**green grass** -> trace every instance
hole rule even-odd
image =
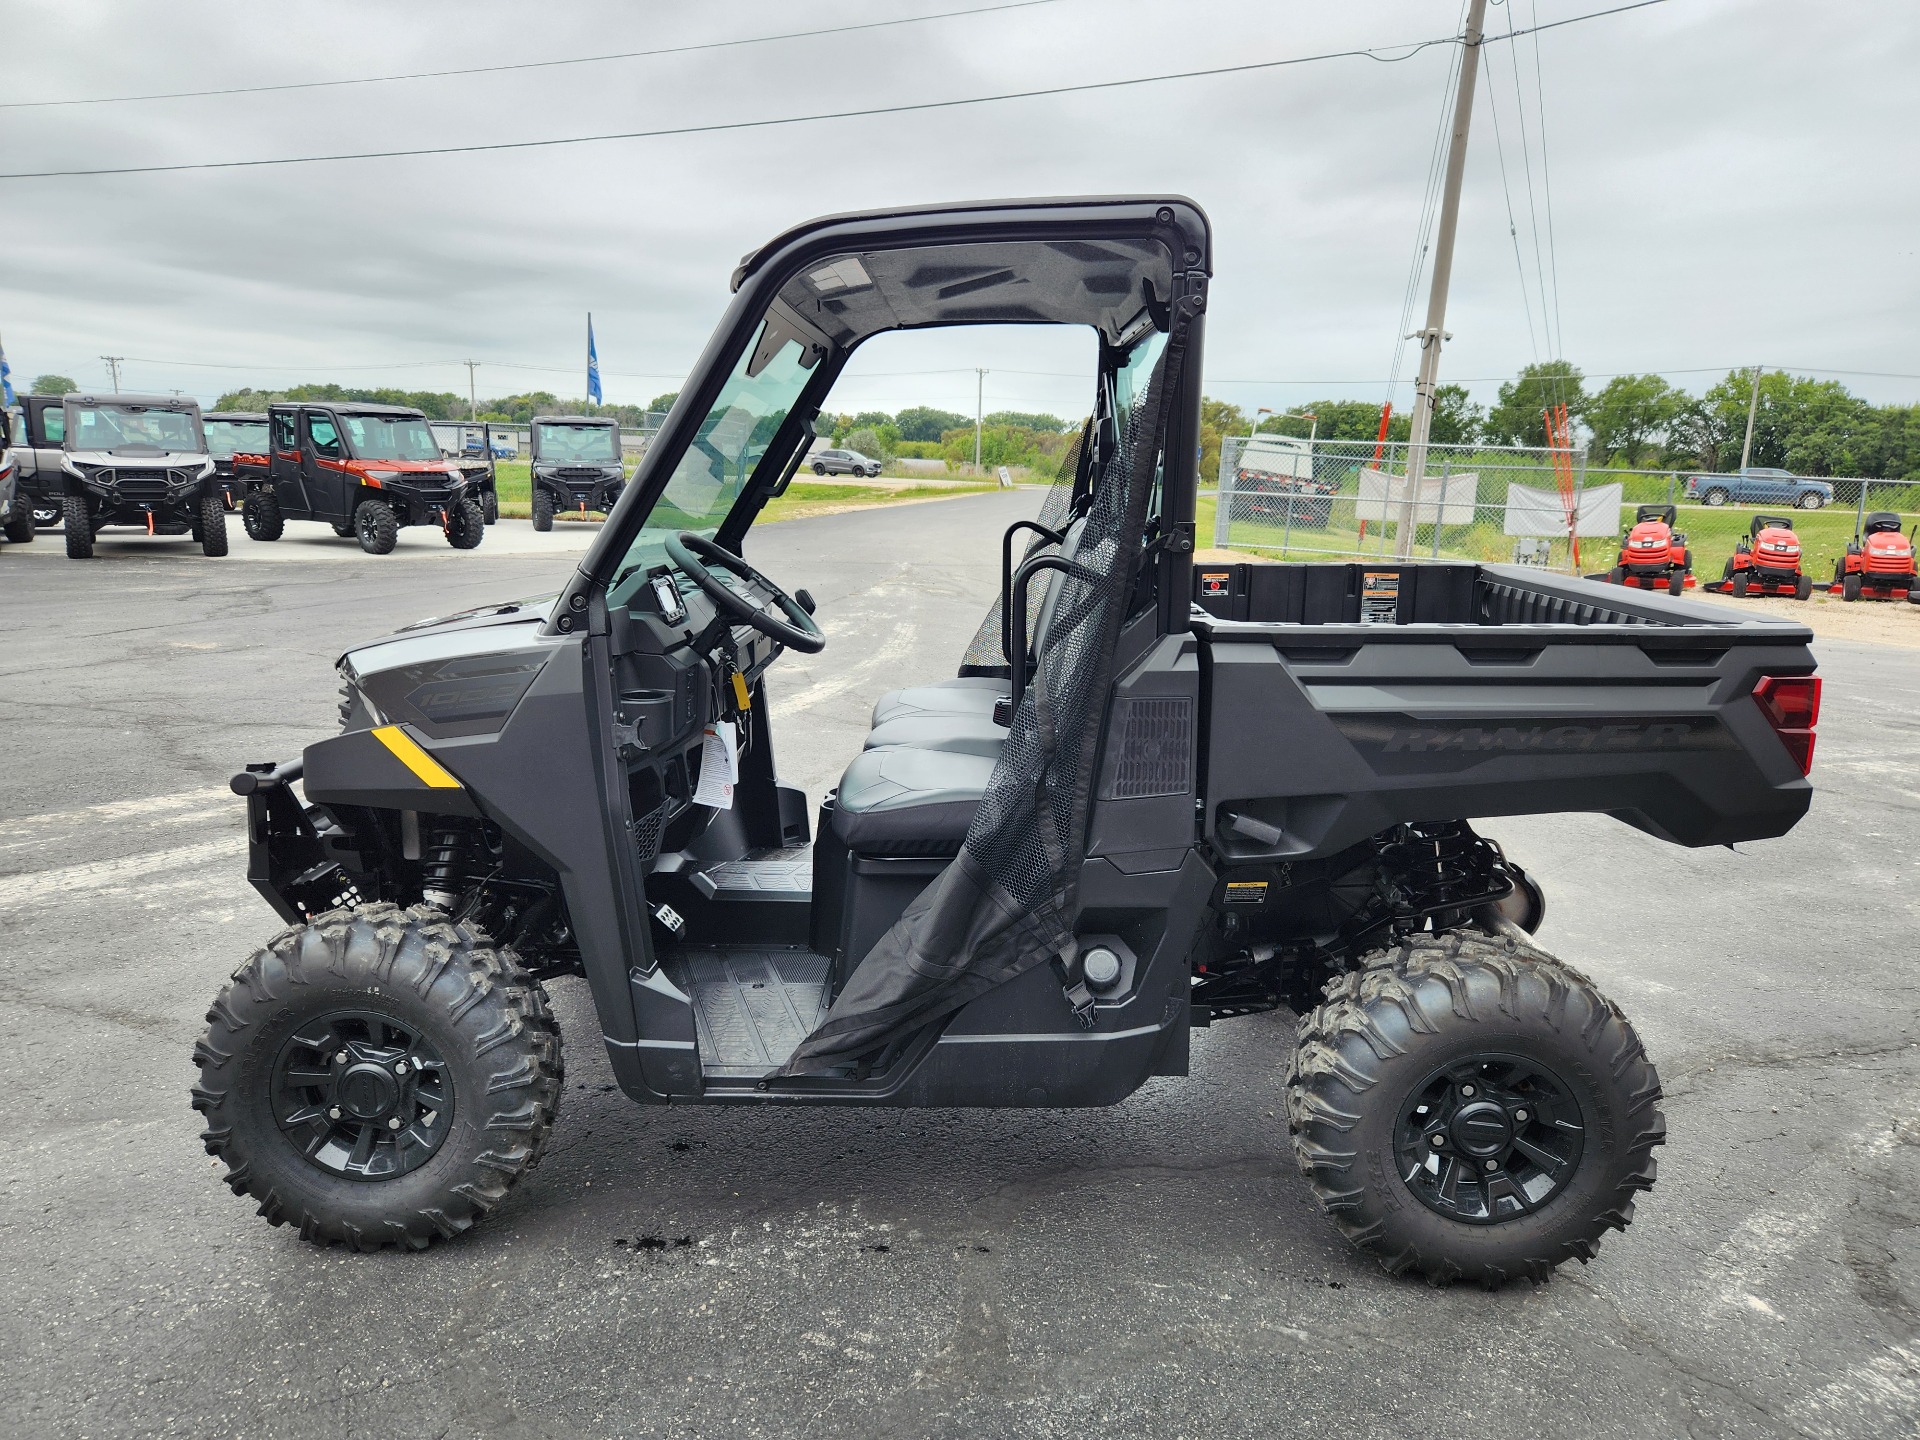
[[[998,489],[995,483],[915,485],[899,488],[795,479],[784,494],[769,501],[759,517],[759,523],[797,518],[835,508],[880,505],[906,500],[940,498]],[[501,516],[527,519],[531,513],[531,470],[528,462],[496,462],[495,481]],[[701,522],[692,517],[681,517],[689,527]]]
[[[1777,507],[1714,507],[1681,505],[1676,528],[1687,535],[1697,577],[1717,580],[1737,541],[1747,535],[1754,514],[1789,513],[1803,548],[1803,570],[1818,582],[1826,582],[1854,534],[1855,514],[1851,507],[1830,506],[1818,511],[1782,511]],[[1364,553],[1358,527],[1335,516],[1330,526],[1315,530],[1296,523],[1288,537],[1282,525],[1250,520],[1236,521],[1232,534],[1234,549],[1258,551],[1266,558],[1295,561],[1335,560],[1376,553],[1391,555],[1394,545],[1390,532],[1382,549],[1377,528],[1369,526]],[[1514,542],[1492,518],[1478,525],[1441,527],[1437,558],[1495,563],[1511,560]],[[1619,537],[1632,523],[1635,501],[1622,506],[1619,535],[1581,539],[1581,569],[1590,574],[1610,569],[1618,555]],[[1204,494],[1197,502],[1197,540],[1201,548],[1211,548],[1217,502]],[[1413,550],[1420,559],[1435,555],[1433,526],[1420,525]],[[1902,514],[1903,526],[1910,527],[1920,520],[1920,512]]]

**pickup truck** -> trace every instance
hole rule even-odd
[[[1687,477],[1685,495],[1688,500],[1716,507],[1731,504],[1783,505],[1806,510],[1817,510],[1833,502],[1833,486],[1826,481],[1797,477],[1787,470],[1767,467],[1749,467],[1730,474],[1695,474]]]

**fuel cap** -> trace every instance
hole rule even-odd
[[[1097,992],[1107,992],[1119,983],[1123,969],[1120,957],[1112,950],[1103,946],[1097,946],[1085,951],[1082,962],[1083,975],[1089,988]]]

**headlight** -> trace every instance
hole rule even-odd
[[[403,472],[391,470],[382,470],[369,469],[365,473],[368,478],[383,481],[390,481],[401,478]]]

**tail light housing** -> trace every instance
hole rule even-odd
[[[1818,676],[1766,676],[1761,677],[1752,694],[1755,702],[1805,776],[1809,774],[1815,746],[1815,729],[1819,715],[1822,681]]]

